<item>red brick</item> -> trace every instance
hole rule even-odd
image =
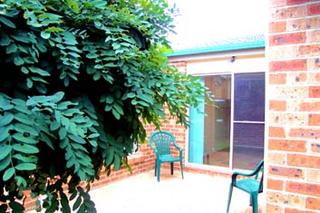
[[[269,174],[274,175],[286,177],[297,178],[302,178],[303,176],[303,171],[301,169],[291,168],[275,166],[270,166],[269,169]]]
[[[269,0],[269,5],[273,7],[277,7],[286,6],[287,4],[287,0]]]
[[[312,45],[306,45],[300,46],[298,51],[300,56],[319,56],[320,54],[320,45],[318,44],[314,44]]]
[[[310,86],[309,89],[309,97],[312,98],[319,98],[320,96],[320,86]]]
[[[320,184],[312,184],[308,183],[292,182],[290,181],[286,183],[286,189],[288,192],[292,192],[302,194],[315,196],[319,197],[320,195]]]
[[[314,143],[315,144],[311,144],[311,151],[315,153],[320,153],[320,144]]]
[[[267,181],[267,187],[268,189],[279,190],[283,190],[284,185],[284,181],[280,180],[270,179],[270,177]]]
[[[289,136],[294,137],[308,138],[312,139],[316,139],[320,138],[320,130],[318,129],[310,129],[298,128],[294,128],[290,130],[289,135]]]
[[[278,100],[270,100],[269,103],[269,108],[270,110],[279,111],[285,111],[287,106],[286,101]]]
[[[267,204],[266,209],[266,213],[282,213],[282,207],[275,205]]]
[[[280,8],[273,10],[271,14],[273,20],[277,20],[290,18],[294,18],[305,17],[307,13],[307,7],[305,6],[295,6],[297,7]]]
[[[304,102],[300,104],[300,111],[305,111],[309,112],[320,111],[320,102]]]
[[[273,139],[269,139],[269,143],[268,146],[270,150],[277,150],[288,151],[301,152],[305,152],[306,150],[306,143],[305,141],[297,140],[291,140]]]
[[[305,3],[311,1],[309,0],[287,0],[287,5],[296,5]]]
[[[308,124],[311,125],[317,126],[320,125],[320,114],[310,114],[309,116],[309,120]]]
[[[301,19],[298,19],[288,20],[286,25],[286,29],[288,32],[297,31],[301,31],[306,29],[307,27],[307,23],[305,19],[305,18]]]
[[[269,83],[272,84],[285,84],[286,82],[286,74],[284,73],[278,73],[276,74],[270,74],[269,77]]]
[[[308,14],[311,15],[315,15],[320,14],[320,3],[315,3],[317,4],[308,5]]]
[[[307,77],[306,73],[297,73],[299,74],[295,74],[294,77],[294,81],[297,82],[305,82],[307,79]]]
[[[306,203],[306,207],[309,209],[320,210],[320,198],[313,198],[309,197],[308,199],[307,197]]]
[[[319,42],[320,40],[320,30],[315,30],[311,31],[308,31],[307,34],[307,41],[310,42]]]
[[[307,69],[307,60],[303,59],[298,59],[296,60],[277,61],[271,61],[270,64],[270,71],[303,71]]]
[[[270,36],[270,44],[271,46],[278,45],[294,44],[303,43],[306,41],[306,33],[304,32],[300,32],[296,33],[284,34],[279,34]]]
[[[284,138],[285,136],[285,132],[283,127],[269,127],[269,136],[272,137]]]
[[[302,210],[298,209],[286,208],[285,211],[285,213],[315,213],[317,212]]]
[[[269,32],[271,33],[275,33],[286,32],[286,23],[285,21],[281,21],[279,22],[273,22],[269,24]]]
[[[320,168],[320,157],[310,156],[306,155],[294,154],[288,154],[287,158],[287,162],[289,166],[297,166],[301,167],[316,168]]]
[[[306,28],[309,29],[318,29],[320,26],[320,18],[318,15],[317,17],[313,17],[308,19],[306,19]]]

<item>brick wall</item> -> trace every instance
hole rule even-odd
[[[270,19],[268,40],[267,57],[269,61],[269,67],[267,89],[267,100],[270,108],[267,110],[268,128],[266,164],[267,180],[267,212],[278,213],[320,212],[320,1],[310,0],[269,0]]]

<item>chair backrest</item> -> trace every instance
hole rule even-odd
[[[257,179],[260,178],[259,187],[259,191],[258,191],[259,193],[263,191],[263,185],[264,169],[264,160],[262,160],[257,164],[256,168],[255,168],[253,173],[255,174],[255,178]]]
[[[170,132],[164,131],[158,131],[152,133],[149,140],[149,143],[152,149],[156,150],[159,155],[162,155],[171,154],[171,148],[170,150],[171,145],[176,143],[175,138]]]

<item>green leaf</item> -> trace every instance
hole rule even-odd
[[[97,145],[98,145],[96,140],[89,140],[89,142],[93,147],[97,147]]]
[[[73,211],[74,211],[79,208],[80,205],[82,201],[81,196],[78,196],[78,197],[73,206]]]
[[[114,149],[113,147],[109,147],[108,149],[107,147],[106,154],[105,165],[107,166],[111,165],[112,161],[113,162],[114,157],[115,153],[114,155]]]
[[[16,26],[13,22],[6,18],[0,15],[0,22],[7,26],[8,27],[15,29],[16,27]]]
[[[25,188],[27,187],[27,182],[23,177],[19,176],[15,176],[15,179],[18,186]]]
[[[75,142],[79,143],[80,144],[86,144],[86,141],[82,138],[78,136],[74,135],[68,135],[69,138]]]
[[[29,134],[34,136],[38,136],[39,133],[35,127],[32,127],[21,123],[17,123],[14,125],[14,129],[19,132],[22,133],[24,133]]]
[[[11,157],[9,156],[6,157],[6,158],[0,161],[0,171],[2,171],[8,167],[10,165],[11,161]]]
[[[17,133],[12,136],[12,137],[18,141],[22,143],[32,144],[36,144],[39,142],[32,137],[25,137],[24,135],[20,133]]]
[[[64,92],[61,91],[54,94],[55,95],[50,96],[50,101],[54,102],[52,103],[57,103],[62,100],[64,96]]]
[[[49,39],[51,35],[51,33],[47,31],[42,31],[40,35],[41,35],[41,37],[45,39]]]
[[[2,116],[0,116],[0,126],[4,126],[10,123],[11,123],[14,118],[14,116],[10,113],[6,113]]]
[[[119,155],[115,154],[114,159],[114,168],[115,170],[119,170],[121,165],[121,157]]]
[[[4,141],[10,136],[8,130],[9,132],[9,128],[7,127],[2,127],[4,128],[0,128],[0,133],[1,131],[0,138],[0,142]]]
[[[15,169],[22,171],[31,171],[36,169],[36,165],[32,163],[22,163],[18,164],[16,167],[15,165]]]
[[[65,128],[62,127],[60,128],[58,134],[59,132],[59,136],[60,140],[66,139],[65,138],[67,134],[67,132]]]
[[[71,195],[69,199],[71,201],[75,199],[77,195],[78,194],[76,190],[74,190]]]
[[[79,13],[79,8],[78,1],[74,0],[67,0],[67,4],[69,8],[73,10],[75,13]]]
[[[49,75],[51,74],[46,71],[40,68],[36,67],[28,67],[31,72],[34,73],[38,74],[42,76],[51,76]]]
[[[92,134],[91,134],[87,137],[90,139],[99,137],[101,135],[98,133],[94,133]]]
[[[24,61],[21,57],[17,56],[14,58],[14,63],[16,66],[20,66],[24,64],[25,62]]]
[[[30,155],[26,156],[25,156],[21,154],[14,154],[13,157],[14,158],[19,160],[25,163],[31,163],[39,161],[37,160],[39,159],[35,156]]]
[[[29,72],[29,70],[25,67],[21,67],[21,72],[25,74],[28,74]]]
[[[8,46],[10,44],[11,40],[8,36],[9,35],[4,34],[1,34],[0,39],[0,46]]]
[[[121,116],[118,111],[113,108],[112,111],[112,113],[117,120],[119,120]]]
[[[35,154],[39,152],[39,149],[37,147],[30,145],[26,144],[20,145],[22,144],[15,144],[14,146],[13,144],[13,149],[16,151],[27,154]]]
[[[55,150],[52,142],[48,136],[46,134],[42,133],[40,135],[40,141],[46,142],[44,143],[53,150]]]
[[[117,104],[114,104],[113,107],[121,116],[122,114],[123,116],[124,112],[121,106]]]
[[[50,130],[53,131],[57,130],[60,126],[60,123],[56,121],[54,121],[50,123]]]
[[[15,201],[11,201],[9,204],[10,208],[12,209],[14,213],[22,213],[24,212],[24,208],[23,205]]]
[[[13,38],[17,41],[25,43],[36,43],[36,42],[33,37],[30,36],[30,33],[29,35],[25,33],[21,33],[17,35],[12,35],[12,39]]]
[[[65,31],[64,33],[63,31],[64,38],[63,36],[64,42],[65,44],[70,45],[75,45],[79,42],[77,42],[75,37],[71,32]]]
[[[71,213],[71,210],[69,204],[68,199],[64,192],[60,192],[61,203],[62,209],[62,213]]]
[[[0,146],[0,161],[1,161],[7,157],[11,152],[12,151],[12,147],[9,145],[3,145],[5,146]]]
[[[4,172],[3,176],[2,180],[3,178],[3,181],[8,181],[15,173],[15,169],[12,167],[8,169]]]
[[[15,53],[18,49],[16,45],[16,44],[13,43],[11,44],[8,46],[7,46],[6,50],[6,54],[10,54]]]
[[[20,113],[16,113],[14,118],[18,121],[29,126],[35,125],[34,124],[33,119],[26,115],[27,114],[22,113],[18,112]]]

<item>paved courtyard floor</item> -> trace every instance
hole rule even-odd
[[[185,173],[185,177],[182,181],[180,174],[177,170],[174,176],[170,175],[168,170],[163,170],[161,176],[161,181],[158,183],[153,175],[153,171],[148,172],[126,178],[121,180],[93,190],[90,193],[96,205],[98,213],[187,213],[225,213],[227,201],[230,179],[219,176],[215,177],[207,175],[191,173]],[[231,205],[231,213],[243,213],[249,205],[249,195],[237,189],[234,189],[233,197]],[[264,194],[259,196],[260,205]]]

